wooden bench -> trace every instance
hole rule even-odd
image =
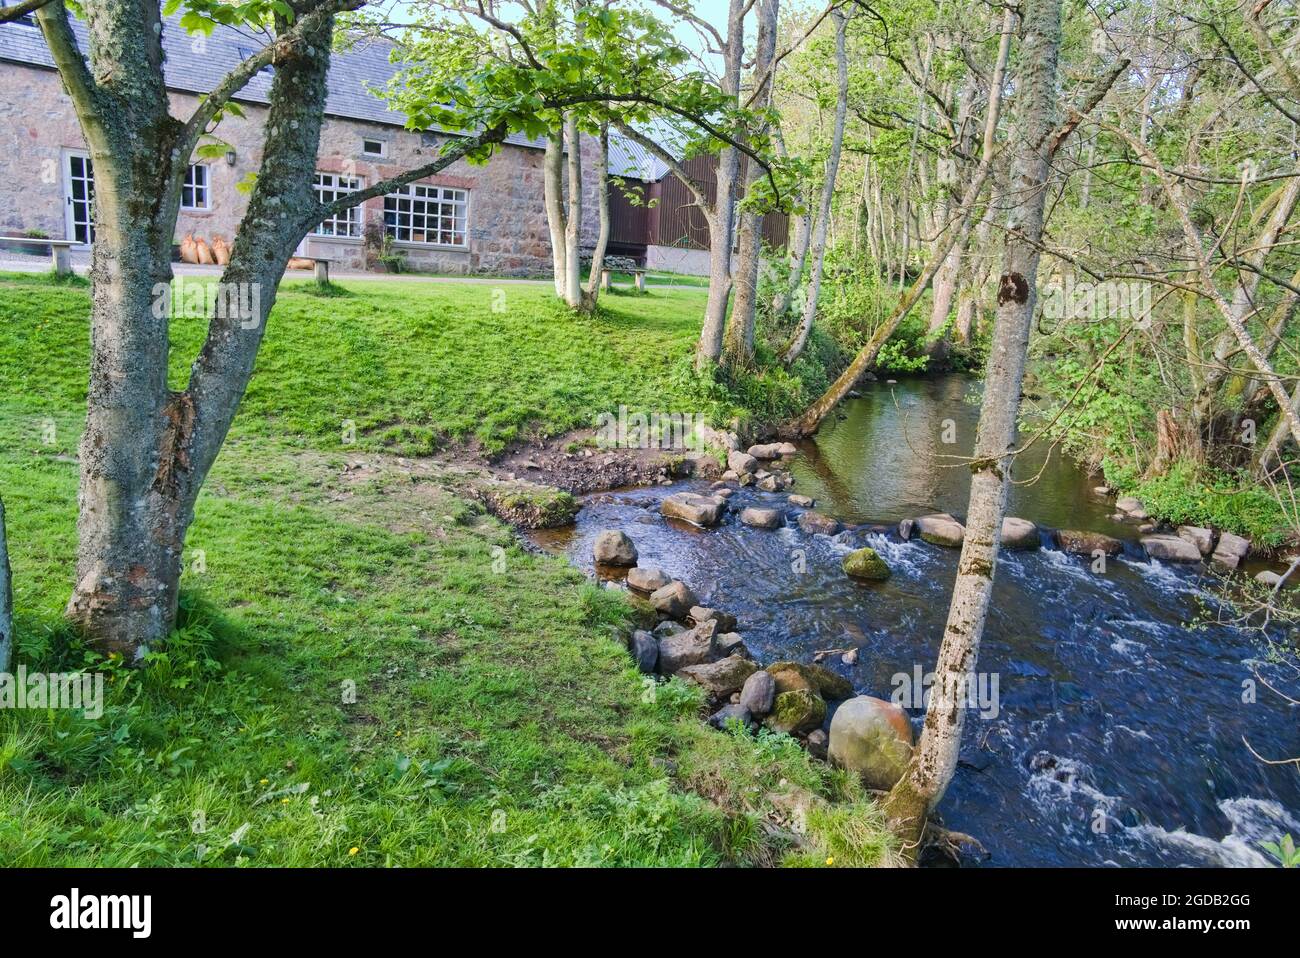
[[[646,277],[647,269],[637,267],[625,269],[602,268],[600,285],[602,290],[610,290],[611,272],[629,273],[633,275],[636,289],[641,292],[646,291]]]

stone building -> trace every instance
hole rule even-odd
[[[411,269],[431,272],[545,276],[553,268],[543,194],[544,141],[512,134],[485,166],[458,161],[437,176],[416,181],[395,194],[367,201],[345,215],[321,224],[302,241],[298,255],[330,259],[349,269],[377,268],[380,251],[402,255]],[[38,27],[28,18],[0,26],[0,173],[0,247],[26,236],[73,240],[84,254],[93,238],[93,171],[72,105]],[[315,183],[322,201],[387,178],[432,160],[447,134],[406,130],[404,114],[389,109],[379,93],[394,74],[387,43],[372,41],[333,55]],[[631,257],[649,268],[708,274],[707,230],[692,197],[666,166],[629,139],[612,134],[609,170],[621,183],[610,191],[612,219],[610,254]],[[248,201],[239,184],[259,169],[271,74],[268,67],[235,97],[244,115],[224,117],[210,139],[228,147],[218,159],[194,158],[184,190],[175,241],[190,237],[232,242]],[[165,75],[175,116],[182,117],[238,63],[263,45],[234,29],[217,27],[210,36],[189,36],[173,17],[164,20]],[[593,247],[598,226],[597,182],[589,175],[584,188],[583,247]],[[768,216],[764,234],[774,247],[785,242],[786,217]],[[711,182],[713,157],[697,157],[686,163],[691,176]],[[583,137],[584,171],[593,171],[599,145],[591,137]],[[84,24],[72,20],[82,50],[87,49]],[[627,201],[637,191],[641,201]]]
[[[347,268],[371,266],[384,234],[414,269],[450,273],[547,274],[552,264],[543,197],[543,142],[512,135],[485,166],[456,162],[440,175],[417,181],[396,194],[367,201],[347,215],[321,224],[301,243],[299,254],[334,259]],[[0,25],[0,168],[7,174],[0,192],[0,236],[38,235],[88,244],[92,237],[93,172],[74,112],[38,27],[26,20]],[[333,55],[315,184],[322,199],[384,179],[433,159],[444,134],[406,130],[404,115],[388,109],[378,94],[393,73],[386,44],[372,43]],[[232,241],[248,200],[237,185],[260,166],[270,69],[254,79],[237,98],[244,117],[226,116],[212,134],[230,147],[219,159],[194,159],[184,192],[176,240],[191,236]],[[170,17],[164,25],[165,73],[177,116],[189,115],[201,94],[211,89],[235,65],[261,46],[235,30],[219,27],[208,37],[190,36]],[[593,245],[597,226],[595,180],[584,184],[584,244]],[[584,169],[593,169],[596,143],[584,140]],[[86,48],[85,26],[73,19],[83,52]]]

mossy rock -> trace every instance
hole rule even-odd
[[[573,496],[566,491],[545,485],[529,483],[489,486],[481,491],[481,497],[488,510],[501,519],[517,527],[527,529],[541,529],[563,527],[573,523],[579,509],[579,504]]]
[[[806,689],[793,690],[776,695],[772,711],[764,720],[764,724],[771,730],[791,734],[804,733],[820,727],[825,720],[827,710],[826,703],[817,695]]]
[[[847,679],[821,665],[800,663],[791,661],[778,661],[767,666],[765,670],[774,677],[778,693],[805,688],[827,700],[840,700],[850,698],[854,693],[852,683]]]
[[[865,547],[856,550],[845,556],[842,563],[842,567],[845,573],[854,578],[878,581],[882,581],[889,578],[892,572],[889,566],[878,554],[873,548]]]

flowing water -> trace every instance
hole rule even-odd
[[[1190,629],[1209,584],[1198,570],[1148,561],[1134,545],[1135,528],[1110,520],[1111,503],[1091,490],[1099,481],[1059,455],[1033,448],[1017,465],[1016,479],[1039,478],[1011,490],[1009,512],[1050,528],[1094,529],[1128,540],[1125,553],[1094,573],[1091,561],[1055,551],[1046,530],[1041,551],[1002,554],[979,664],[987,694],[997,678],[996,707],[969,711],[959,768],[939,810],[946,826],[975,835],[989,850],[992,865],[1262,865],[1270,862],[1258,845],[1287,831],[1300,838],[1300,777],[1292,767],[1268,767],[1252,757],[1242,739],[1267,758],[1300,755],[1300,713],[1260,685],[1256,703],[1243,703],[1243,685],[1262,650],[1256,637],[1217,625]],[[810,662],[815,650],[858,647],[856,665],[832,656],[823,663],[849,678],[859,693],[890,698],[897,675],[932,669],[947,609],[958,554],[874,528],[937,510],[965,515],[970,472],[935,456],[970,454],[978,413],[976,385],[957,377],[874,384],[842,408],[791,464],[796,492],[816,498],[816,508],[852,526],[835,537],[805,535],[789,507],[786,526],[773,532],[743,527],[734,517],[746,503],[783,504],[787,494],[740,490],[722,527],[704,531],[659,517],[658,502],[671,492],[708,487],[700,481],[588,497],[575,528],[542,536],[538,542],[592,573],[591,542],[603,528],[622,528],[636,541],[642,565],[656,565],[692,586],[704,603],[736,613],[747,643],[760,663],[790,657]],[[871,545],[890,563],[894,575],[884,584],[855,584],[840,569],[840,557],[860,545]],[[923,709],[911,708],[918,734]]]

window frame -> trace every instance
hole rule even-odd
[[[365,188],[365,181],[363,177],[348,174],[317,170],[314,174],[313,190],[318,202],[324,203],[333,201],[341,196]],[[339,233],[340,216],[336,215],[315,225],[308,235],[315,239],[360,241],[363,234],[362,204],[348,208],[342,216],[349,232]],[[333,225],[333,232],[321,231],[327,222]],[[322,191],[332,193],[331,199],[321,198]],[[328,178],[332,181],[328,185],[321,182],[321,178]],[[351,185],[344,189],[343,181],[349,181]]]
[[[187,211],[206,212],[212,210],[212,180],[210,164],[204,163],[191,163],[187,169],[182,184],[181,209]],[[191,202],[195,199],[200,188],[197,183],[189,183],[192,172],[201,168],[203,172],[203,183],[201,189],[204,200],[202,205],[194,203],[186,204],[185,199],[185,191],[190,190]]]
[[[386,158],[388,155],[388,144],[385,140],[375,137],[361,136],[361,153],[363,156],[376,158]],[[379,144],[379,152],[372,151],[366,148],[369,143]]]
[[[399,190],[384,196],[384,232],[396,243],[409,246],[465,251],[469,250],[469,225],[471,214],[472,190],[461,187],[452,187],[421,183],[410,183]],[[448,218],[453,221],[449,231],[453,236],[458,232],[462,238],[460,243],[400,238],[400,231],[404,230],[409,238],[419,233],[428,236],[430,219],[438,222],[434,234],[439,237],[446,235],[441,221]],[[395,206],[404,200],[412,205],[405,213],[398,208],[390,208],[390,201]],[[404,227],[397,221],[390,223],[390,215],[396,220],[405,215],[409,220]],[[414,209],[415,202],[423,203],[426,209],[417,214]],[[416,229],[415,220],[417,216],[422,217],[423,229]],[[452,205],[450,217],[443,209],[443,203]],[[463,207],[463,215],[457,218],[456,209],[458,204]],[[437,212],[429,213],[429,205],[437,205]],[[460,199],[455,198],[455,194],[460,194]],[[436,198],[429,194],[436,193]]]

